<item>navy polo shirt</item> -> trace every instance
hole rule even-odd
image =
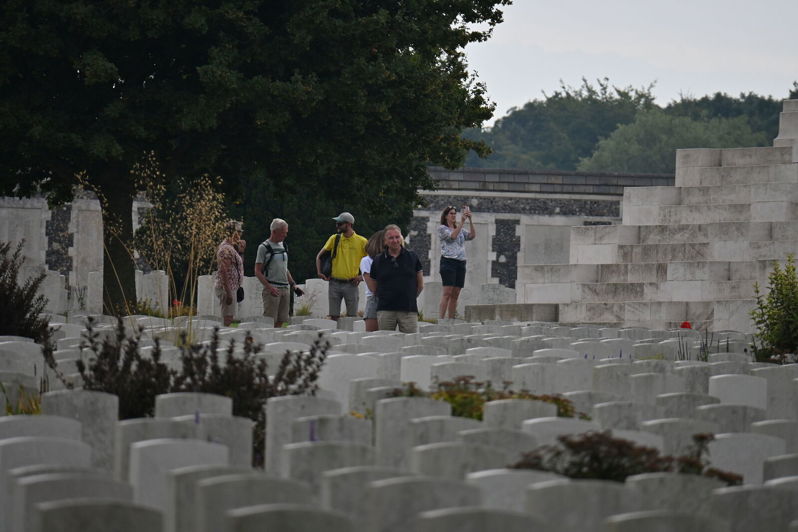
[[[415,253],[403,247],[398,257],[393,257],[386,251],[376,256],[371,267],[370,275],[377,283],[378,311],[389,311],[418,312],[416,299],[417,295],[417,272],[422,270],[421,262]]]

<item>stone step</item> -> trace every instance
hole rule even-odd
[[[792,109],[788,110],[786,103],[783,111],[780,115],[780,119],[779,132],[777,137],[774,141],[774,146],[791,146],[798,138],[798,109]]]
[[[657,282],[667,281],[668,264],[661,263],[625,264],[604,264],[598,265],[598,278],[597,282],[602,283]]]
[[[792,149],[787,147],[749,147],[747,148],[738,148],[722,149],[720,157],[720,166],[729,167],[729,166],[738,167],[777,164],[787,164],[792,163]]]
[[[706,224],[693,224],[653,225],[639,226],[639,236],[637,244],[691,243],[710,242],[741,240],[750,241],[769,240],[774,237],[775,222],[719,222]],[[798,229],[798,222],[778,222],[786,226],[780,227],[779,235],[785,235],[789,229],[789,225],[794,223]]]
[[[680,149],[676,151],[676,169],[691,167],[748,167],[755,166],[792,163],[792,150],[788,147],[748,147],[744,148],[734,148],[716,149],[712,148]]]
[[[661,263],[679,261],[709,260],[711,243],[705,242],[703,243],[652,244],[618,245],[617,255],[619,260],[615,261],[621,263]]]
[[[697,166],[689,166],[676,169],[675,184],[676,188],[686,188],[700,186],[717,186],[750,185],[769,183],[798,183],[798,164],[789,163],[787,164],[763,165],[743,167]]]
[[[684,321],[690,321],[694,328],[698,328],[703,325],[712,325],[716,305],[712,302],[664,301],[643,302],[588,303],[584,302],[559,304],[559,319],[562,324],[580,324],[614,326],[629,326],[665,329],[676,328]]]
[[[618,244],[630,244],[637,243],[639,239],[639,226],[613,225],[600,225],[598,226],[575,226],[570,229],[570,245]]]
[[[600,303],[662,301],[717,301],[731,299],[754,298],[754,284],[752,279],[729,281],[695,280],[654,282],[621,283],[578,283],[574,285],[575,289],[570,290],[571,302]],[[563,300],[558,302],[567,302]]]
[[[580,282],[596,282],[598,277],[597,265],[587,264],[560,264],[558,265],[519,265],[517,278],[519,283],[557,283]]]
[[[652,225],[675,224],[695,224],[725,222],[751,221],[751,203],[744,204],[696,205],[632,206],[624,206],[622,217],[624,225]]]

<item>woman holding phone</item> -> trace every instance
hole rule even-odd
[[[449,319],[455,318],[457,304],[460,292],[464,285],[466,266],[465,241],[473,240],[476,235],[469,206],[464,206],[462,212],[459,225],[457,221],[457,209],[453,206],[446,206],[441,215],[440,226],[438,230],[441,249],[440,273],[442,281],[442,295],[439,307],[439,319],[446,319],[447,309]],[[469,226],[468,231],[464,227],[467,219]]]

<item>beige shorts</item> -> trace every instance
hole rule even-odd
[[[419,315],[415,312],[389,311],[377,311],[378,326],[380,330],[396,330],[397,326],[400,332],[409,333],[416,333],[418,329],[417,321]]]
[[[290,291],[288,287],[278,287],[279,295],[273,296],[268,288],[264,288],[262,292],[263,306],[264,310],[262,314],[266,317],[272,317],[275,324],[288,322],[289,318],[289,313]]]

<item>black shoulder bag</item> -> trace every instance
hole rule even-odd
[[[323,275],[327,277],[331,277],[332,273],[332,261],[336,256],[337,252],[337,248],[341,237],[341,233],[338,233],[336,237],[332,253],[331,254],[329,250],[325,250],[322,254],[320,258],[320,270]]]

